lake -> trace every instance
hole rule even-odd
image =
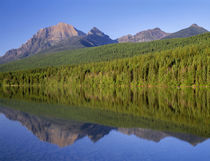
[[[0,161],[75,161],[79,160],[90,161],[148,161],[209,161],[210,155],[210,97],[210,93],[209,89],[194,89],[190,88],[184,89],[153,88],[129,89],[70,89],[66,88],[60,89],[52,88],[52,89],[5,87],[0,90]]]

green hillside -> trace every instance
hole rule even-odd
[[[198,44],[204,45],[208,45],[210,41],[210,33],[204,34],[188,38],[176,39],[166,40],[162,40],[144,43],[130,43],[114,44],[97,47],[72,50],[54,53],[46,54],[41,54],[33,56],[6,64],[0,65],[0,72],[14,71],[23,70],[46,67],[51,66],[70,65],[87,63],[94,62],[104,61],[108,61],[116,59],[135,56],[143,54],[150,53],[158,52],[177,48],[181,48],[188,45],[195,45],[193,44],[200,45]]]

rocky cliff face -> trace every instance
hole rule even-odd
[[[96,142],[102,138],[106,135],[112,130],[116,130],[127,135],[134,135],[140,138],[146,139],[147,140],[151,140],[155,142],[158,142],[163,139],[170,136],[175,137],[188,142],[193,145],[197,145],[197,144],[206,140],[205,138],[202,138],[188,134],[165,132],[157,131],[149,129],[137,128],[117,128],[109,127],[101,125],[86,123],[82,123],[73,121],[57,120],[52,120],[48,118],[44,118],[32,115],[22,112],[14,110],[8,108],[4,108],[0,107],[0,113],[3,113],[8,119],[18,121],[24,126],[28,128],[31,132],[41,140],[63,147],[71,145],[76,141],[86,136],[87,136],[94,142]]]
[[[159,40],[166,36],[170,35],[169,34],[163,31],[159,28],[154,28],[156,29],[152,29],[140,32],[134,35],[127,35],[122,37],[118,39],[118,42],[122,43],[125,42],[147,42],[155,40]]]
[[[63,23],[59,23],[59,24],[39,30],[34,36],[19,48],[10,50],[2,57],[0,57],[0,64],[15,60],[21,59],[38,53],[50,52],[71,49],[86,47],[90,47],[108,44],[117,42],[110,38],[98,29],[94,28],[87,34],[84,33],[71,25]]]

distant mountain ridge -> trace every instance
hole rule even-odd
[[[147,42],[155,40],[159,40],[166,36],[170,35],[170,34],[163,31],[159,28],[153,28],[155,29],[146,30],[138,33],[134,35],[127,35],[120,38],[118,38],[118,42],[120,43],[125,42]]]
[[[18,49],[13,49],[8,51],[4,56],[0,57],[0,64],[11,61],[20,59],[39,53],[58,51],[70,49],[74,49],[86,47],[90,47],[108,44],[112,43],[116,43],[117,41],[110,39],[109,36],[105,35],[105,34],[95,27],[87,34],[77,29],[71,25],[63,23],[58,23],[57,25],[41,29],[30,39]]]
[[[199,26],[196,24],[192,24],[190,27],[183,29],[177,32],[171,34],[167,36],[163,37],[163,39],[179,38],[189,37],[201,34],[208,32],[209,32],[208,30],[204,29],[205,28]]]
[[[131,34],[123,36],[117,39],[119,43],[128,42],[147,42],[157,40],[166,39],[179,38],[190,37],[201,34],[208,32],[210,32],[204,28],[199,26],[196,24],[192,24],[190,27],[183,29],[174,33],[167,33],[163,31],[159,28],[156,28],[143,31],[136,34],[135,35],[131,35]]]

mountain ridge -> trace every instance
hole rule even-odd
[[[163,31],[159,28],[157,26],[157,28],[146,30],[139,32],[134,35],[131,35],[131,34],[123,36],[117,39],[119,43],[128,42],[147,42],[157,40],[159,40],[164,37],[170,35],[170,34]]]
[[[210,32],[204,28],[199,26],[196,24],[192,24],[192,25],[184,29],[178,31],[162,38],[163,39],[167,39],[178,38],[182,38],[189,37],[201,34],[208,32]]]

